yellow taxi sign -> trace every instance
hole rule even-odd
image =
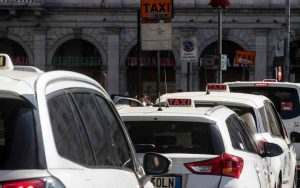
[[[0,54],[0,70],[13,70],[14,68],[13,64],[10,57],[9,56],[9,55],[1,53]]]
[[[6,65],[5,56],[2,56],[1,54],[0,59],[0,67],[4,67]]]

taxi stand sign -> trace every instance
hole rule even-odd
[[[168,19],[173,18],[173,0],[141,0],[141,4],[140,8],[141,12],[141,17],[144,19],[150,19],[148,20],[155,19]]]
[[[220,84],[211,83],[207,84],[207,90],[210,92],[230,92],[228,85],[224,84]]]

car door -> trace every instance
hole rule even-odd
[[[281,165],[282,173],[282,178],[283,182],[286,181],[291,181],[291,178],[294,179],[290,176],[293,174],[292,161],[291,162],[292,156],[291,151],[293,151],[293,144],[289,145],[290,141],[287,137],[286,132],[282,124],[282,122],[275,108],[271,103],[267,102],[266,101],[265,106],[266,112],[269,126],[272,137],[272,142],[278,144],[283,150],[283,154],[281,155],[282,167]]]
[[[245,126],[243,124],[236,115],[233,115],[228,118],[226,122],[230,136],[233,148],[236,155],[242,157],[244,161],[244,167],[243,172],[240,178],[242,182],[246,185],[252,187],[258,187],[265,188],[270,187],[269,167],[266,161],[261,158],[258,153],[258,150],[255,143],[254,138],[251,134],[250,130]]]

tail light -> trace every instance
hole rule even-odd
[[[218,175],[231,177],[236,178],[238,179],[242,171],[244,163],[243,159],[239,157],[225,153],[215,158],[208,160],[196,162],[188,163],[184,163],[185,167],[195,174],[212,175]]]
[[[17,180],[3,183],[2,186],[2,188],[65,188],[65,186],[58,180],[52,177],[48,177],[46,178],[35,179],[23,180]],[[1,184],[0,186],[1,188]]]
[[[7,183],[3,184],[3,188],[45,188],[45,182],[42,180],[28,180],[24,181],[19,181]]]

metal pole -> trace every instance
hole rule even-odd
[[[141,26],[140,19],[140,10],[138,7],[137,12],[137,71],[138,77],[137,82],[138,80],[138,85],[137,87],[138,91],[137,96],[138,94],[138,99],[140,98],[141,94],[141,71],[140,67],[141,57],[141,41],[140,30]]]
[[[160,52],[158,49],[157,54],[157,98],[161,97],[160,96]]]
[[[286,0],[285,13],[285,26],[284,43],[284,79],[285,81],[289,81],[290,79],[290,0]]]
[[[190,91],[190,62],[188,62],[187,65],[187,91]]]
[[[158,49],[157,54],[157,96],[159,100],[159,106],[158,111],[162,111],[161,105],[160,94],[160,52]]]
[[[219,83],[222,83],[222,76],[221,63],[222,47],[222,9],[220,6],[218,9],[218,34],[219,52],[218,56],[219,54]]]

